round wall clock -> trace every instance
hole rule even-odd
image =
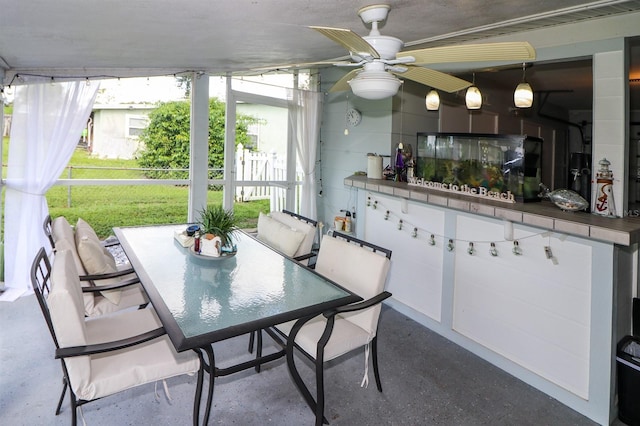
[[[361,113],[357,110],[353,108],[349,108],[347,111],[347,116],[346,116],[348,124],[352,126],[357,126],[361,121],[362,117]]]

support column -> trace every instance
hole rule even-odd
[[[236,100],[232,88],[232,76],[228,74],[226,80],[226,98],[225,121],[224,161],[224,180],[225,182],[223,196],[223,207],[226,209],[232,209],[233,207],[236,181],[235,164],[234,165],[235,157],[236,123]]]
[[[201,210],[206,207],[207,201],[208,173],[209,106],[209,76],[203,73],[196,72],[192,74],[191,96],[190,149],[190,158],[189,175],[191,182],[189,189],[188,212],[188,221],[193,222],[197,219]]]
[[[629,90],[628,73],[629,67],[627,41],[619,38],[616,42],[616,48],[593,55],[593,135],[592,160],[594,175],[600,167],[598,163],[603,157],[610,161],[614,179],[613,194],[617,216],[622,217],[628,207],[629,145]],[[621,273],[626,273],[625,268],[617,269],[621,266],[616,264],[613,294],[592,295],[597,302],[592,303],[592,312],[596,311],[602,306],[615,305],[610,319],[606,315],[594,316],[595,324],[592,333],[592,348],[597,345],[600,349],[608,347],[608,351],[592,349],[590,396],[594,401],[594,412],[609,413],[609,417],[600,420],[603,424],[612,422],[616,413],[615,398],[616,366],[615,362],[616,344],[619,338],[619,330],[631,321],[623,315],[630,310],[630,300],[619,300],[619,291],[629,292],[618,279]],[[599,196],[595,192],[597,186],[594,179],[592,186],[592,201]],[[601,286],[594,286],[599,292]]]
[[[614,199],[617,216],[622,216],[627,208],[628,190],[628,139],[629,107],[628,58],[625,39],[620,39],[618,45],[619,49],[595,54],[593,56],[593,146],[592,150],[593,176],[600,167],[598,162],[604,158],[611,162],[610,168],[613,172],[614,180]],[[592,185],[592,201],[598,197],[595,193],[596,185]]]
[[[296,140],[298,138],[294,132],[301,134],[298,121],[299,116],[298,111],[298,104],[292,108],[289,104],[288,109],[289,109],[288,116],[289,124],[287,128],[287,143],[286,178],[287,184],[286,189],[285,204],[284,208],[291,211],[298,211],[296,204],[296,195],[297,187],[296,182],[297,144]],[[298,73],[296,69],[294,76],[294,90],[299,90],[298,85]],[[300,102],[298,95],[294,95],[294,99]]]

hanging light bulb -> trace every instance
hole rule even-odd
[[[447,248],[448,251],[452,251],[456,248],[455,247],[453,239],[449,239],[448,241]]]
[[[525,79],[526,65],[527,64],[523,63],[523,70],[522,83],[518,84],[514,92],[514,103],[516,107],[521,108],[530,108],[533,103],[533,92],[532,88],[529,83],[527,83]]]
[[[473,77],[472,86],[469,87],[466,92],[465,99],[466,107],[471,110],[480,109],[482,105],[482,95],[479,89],[475,85],[475,73],[473,73]]]
[[[433,89],[426,94],[426,98],[425,102],[427,110],[432,111],[436,111],[439,109],[440,103],[440,99],[437,90]]]
[[[514,255],[518,256],[523,254],[522,250],[519,245],[519,243],[516,239],[513,243],[514,246],[513,247],[512,251]]]
[[[474,255],[475,251],[474,244],[473,242],[469,242],[469,245],[467,251],[469,255]]]

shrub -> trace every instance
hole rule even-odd
[[[178,171],[174,169],[189,169],[190,129],[190,101],[174,101],[161,104],[149,114],[149,125],[141,132],[140,141],[142,146],[138,158],[139,167],[167,170],[152,171],[144,172],[149,178],[188,179],[188,171]],[[225,104],[217,99],[211,97],[209,104],[208,168],[222,170],[224,165],[225,109]],[[244,115],[238,115],[236,122],[236,138],[235,145],[241,143],[245,145],[251,141],[246,131],[249,125],[256,122],[255,118]]]

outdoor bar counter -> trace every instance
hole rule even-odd
[[[615,344],[630,331],[631,300],[637,281],[637,250],[640,237],[640,217],[609,218],[582,212],[564,212],[549,201],[507,203],[484,197],[475,197],[404,183],[353,175],[344,179],[344,185],[357,193],[356,233],[361,237],[394,250],[388,289],[393,293],[390,306],[601,424],[609,424],[618,415],[615,400]]]

